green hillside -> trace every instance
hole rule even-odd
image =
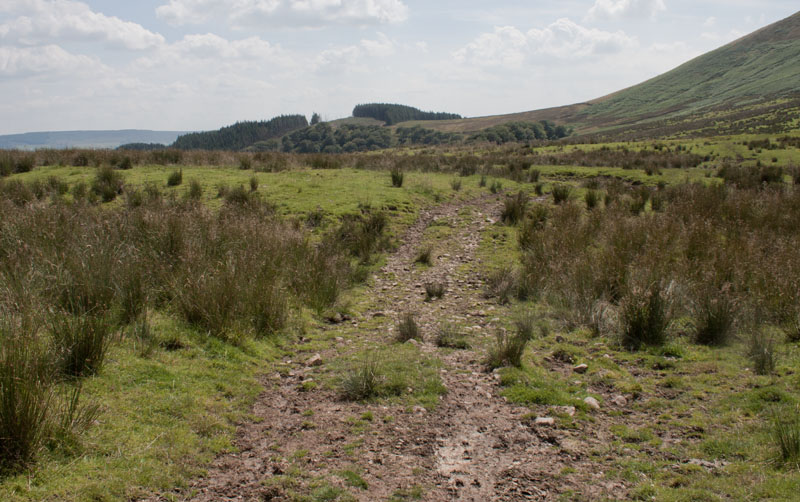
[[[792,128],[800,108],[800,11],[792,16],[692,60],[664,74],[637,85],[587,103],[506,115],[436,122],[412,122],[429,128],[450,132],[471,132],[506,122],[548,120],[573,126],[578,134],[603,132],[608,135],[667,135],[691,132],[714,133],[734,133],[760,130],[764,132],[782,132]]]
[[[686,63],[671,71],[636,86],[597,100],[577,115],[578,119],[586,120],[589,124],[606,126],[618,123],[628,123],[673,115],[680,115],[723,104],[732,105],[751,103],[798,93],[800,87],[800,12],[790,17]]]

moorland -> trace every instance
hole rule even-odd
[[[507,116],[467,118],[384,104],[361,105],[353,117],[329,123],[294,115],[179,137],[172,146],[139,144],[112,150],[48,149],[0,152],[0,500],[668,500],[795,500],[800,488],[800,149],[797,64],[799,14],[643,84],[587,104]]]

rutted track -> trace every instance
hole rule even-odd
[[[189,492],[195,501],[240,500],[289,500],[283,487],[270,480],[287,473],[311,482],[323,480],[332,485],[346,486],[337,473],[356,465],[368,487],[364,490],[349,488],[350,494],[363,501],[385,500],[402,490],[421,486],[423,500],[437,501],[454,500],[555,500],[567,490],[589,497],[607,496],[618,488],[592,482],[601,476],[578,448],[571,448],[567,432],[535,427],[522,417],[531,410],[508,403],[500,396],[495,374],[485,372],[482,362],[485,344],[494,335],[495,324],[507,311],[482,297],[483,286],[475,265],[482,232],[499,218],[501,198],[487,195],[470,201],[450,202],[422,211],[417,222],[408,229],[397,250],[375,278],[370,292],[371,304],[355,319],[328,327],[327,339],[336,340],[320,354],[325,363],[351,352],[356,344],[389,344],[397,321],[404,312],[414,311],[426,339],[421,345],[422,350],[443,360],[442,381],[448,390],[435,410],[343,402],[331,390],[303,390],[325,366],[306,365],[310,353],[286,362],[288,370],[267,377],[266,389],[252,410],[256,420],[241,425],[236,440],[239,452],[218,457],[205,477],[196,480]],[[465,325],[474,343],[472,350],[441,350],[432,343],[432,333],[441,320]],[[432,268],[415,268],[412,263],[430,225],[447,225],[454,230],[435,242],[435,258]],[[424,283],[431,280],[445,281],[448,289],[443,299],[424,303]],[[373,420],[365,431],[354,431],[350,417],[357,417],[366,411],[373,411],[375,416],[393,416],[392,421]],[[361,329],[358,325],[368,319],[380,319],[379,328]],[[578,471],[567,478],[560,475],[566,465]],[[298,463],[297,452],[302,452],[301,472],[293,472]]]

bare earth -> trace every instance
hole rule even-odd
[[[323,479],[333,486],[344,487],[360,501],[385,500],[421,486],[422,501],[557,500],[566,493],[584,500],[625,498],[626,486],[606,480],[602,466],[589,458],[588,451],[608,438],[599,424],[579,425],[580,430],[561,430],[549,425],[536,425],[529,415],[538,411],[505,402],[495,374],[486,371],[482,363],[486,344],[495,332],[494,324],[509,313],[508,309],[482,297],[481,266],[463,266],[475,263],[482,232],[500,218],[501,198],[488,195],[471,201],[447,203],[424,211],[372,282],[370,306],[353,319],[325,327],[337,336],[329,348],[320,353],[325,364],[313,367],[305,363],[314,353],[298,353],[295,361],[286,361],[292,370],[265,376],[265,389],[251,412],[258,419],[241,425],[235,441],[240,451],[217,458],[204,478],[197,479],[183,496],[196,501],[243,500],[248,501],[289,500],[284,488],[269,481],[291,470],[291,452],[303,451],[302,476],[306,479]],[[420,347],[443,360],[441,376],[447,391],[433,412],[420,407],[343,402],[334,391],[318,388],[304,392],[299,384],[325,370],[327,363],[352,352],[359,343],[390,344],[398,318],[405,311],[415,311],[425,338]],[[468,326],[475,348],[471,350],[438,349],[432,342],[434,327],[444,319]],[[426,229],[433,223],[453,226],[452,236],[436,241],[434,266],[426,268],[412,266]],[[424,282],[443,279],[449,285],[443,300],[424,302]],[[337,472],[357,466],[369,488],[347,487]],[[364,431],[354,431],[350,417],[358,417],[370,410],[376,417]],[[380,328],[361,329],[358,324],[368,319],[381,319]],[[394,418],[387,423],[379,418],[387,416]]]

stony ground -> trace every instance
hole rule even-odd
[[[624,497],[625,485],[609,481],[586,452],[604,439],[602,433],[591,430],[560,430],[547,420],[537,422],[530,409],[508,403],[501,395],[497,374],[487,372],[482,358],[502,316],[510,315],[506,308],[484,297],[477,252],[483,231],[498,220],[502,200],[489,195],[467,202],[450,202],[424,211],[400,241],[401,245],[371,282],[368,305],[350,319],[326,326],[325,338],[333,341],[320,351],[298,352],[293,360],[284,361],[283,371],[265,377],[266,390],[253,408],[254,421],[241,425],[236,441],[239,451],[217,458],[205,477],[198,479],[183,496],[198,501],[239,500],[290,500],[292,490],[312,492],[314,486],[329,487],[330,491],[317,492],[317,500],[332,500],[339,489],[362,501],[419,499],[431,501],[556,500],[568,493],[583,500]],[[324,377],[329,362],[342,358],[367,344],[391,344],[400,315],[413,310],[426,338],[419,344],[421,350],[442,360],[441,379],[447,391],[433,409],[401,404],[344,402],[333,388],[308,384]],[[471,350],[439,349],[435,345],[431,334],[442,318],[464,326],[474,342]],[[415,266],[413,262],[423,242],[430,242],[434,235],[434,259],[431,267]],[[443,299],[424,302],[424,283],[443,280],[448,287]],[[358,472],[364,483],[355,487],[340,474],[344,471]],[[440,238],[425,230],[434,225],[453,229]],[[321,365],[309,360],[318,353]],[[563,413],[572,414],[574,409],[564,408]]]

